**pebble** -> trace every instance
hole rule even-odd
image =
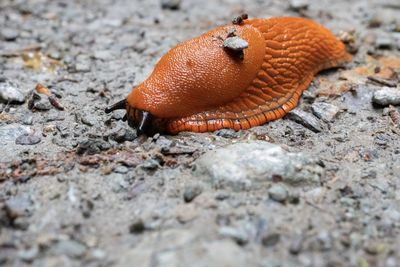
[[[194,199],[199,195],[202,193],[202,187],[198,185],[189,185],[185,187],[183,195],[183,198],[186,203],[188,203],[192,201]]]
[[[290,0],[289,6],[291,10],[296,11],[296,12],[299,11],[307,9],[309,5],[309,0]]]
[[[133,234],[139,234],[145,231],[146,229],[144,222],[142,219],[138,218],[129,226],[129,232]]]
[[[46,111],[51,109],[52,107],[52,106],[47,95],[38,94],[35,92],[33,92],[30,97],[28,103],[28,108],[42,111]]]
[[[372,102],[379,105],[383,106],[394,105],[400,105],[400,89],[393,88],[387,87],[383,87],[383,88],[379,90],[374,92],[372,98]]]
[[[5,206],[4,207],[9,218],[13,220],[19,217],[22,217],[31,215],[33,208],[33,203],[32,199],[28,196],[22,195],[24,196],[19,196],[11,198],[5,202]]]
[[[383,220],[387,220],[394,224],[400,224],[400,209],[399,211],[395,209],[391,208],[389,208],[383,212],[382,218]]]
[[[21,104],[25,102],[25,97],[18,86],[15,84],[11,82],[4,79],[3,78],[0,82],[0,102],[9,103],[14,103]]]
[[[300,124],[314,132],[318,133],[323,131],[325,127],[324,126],[315,116],[298,108],[295,108],[287,114],[287,118],[296,122]]]
[[[162,9],[179,10],[181,6],[181,0],[161,0],[161,5]]]
[[[84,218],[89,218],[93,209],[94,209],[94,205],[93,201],[92,201],[88,199],[81,199],[79,208],[80,208],[81,211]]]
[[[121,127],[118,128],[109,135],[110,139],[120,143],[127,141],[132,141],[136,139],[137,137],[137,135],[135,131],[129,128]]]
[[[15,41],[19,36],[19,31],[17,30],[12,29],[8,28],[2,28],[0,32],[1,39],[5,40],[6,41]]]
[[[126,166],[120,165],[116,166],[113,170],[113,172],[122,174],[126,174],[129,170]]]
[[[6,125],[2,125],[0,128],[0,144],[5,145],[9,142],[14,142],[17,137],[22,135],[31,133],[32,131],[30,127],[18,125],[19,124],[10,124]]]
[[[278,202],[285,202],[288,197],[288,192],[285,187],[279,184],[273,184],[270,189],[269,187],[268,193],[269,197],[273,200],[277,201]]]
[[[235,37],[229,37],[224,40],[223,47],[235,51],[241,51],[244,49],[248,48],[249,45],[248,42],[241,38],[237,36],[233,36]]]
[[[233,239],[238,245],[244,245],[248,243],[249,242],[249,238],[247,234],[244,230],[241,229],[228,226],[224,226],[219,228],[219,235],[223,236],[221,237],[229,238]]]
[[[40,143],[41,139],[40,137],[32,134],[23,134],[19,136],[15,139],[15,144],[20,145],[34,145]]]
[[[141,166],[143,169],[150,170],[156,170],[159,166],[159,164],[157,160],[153,159],[148,159],[150,160],[146,160]]]
[[[88,72],[92,69],[90,67],[91,65],[90,60],[85,57],[86,56],[79,55],[77,58],[75,65],[75,70],[78,72]]]
[[[321,119],[325,122],[332,122],[340,110],[337,106],[328,103],[320,102],[314,102],[311,107],[313,114],[317,117]]]
[[[102,261],[107,257],[107,253],[104,250],[100,249],[94,249],[90,252],[91,258],[92,258],[96,260]]]
[[[97,124],[97,121],[95,117],[91,115],[86,115],[86,114],[81,116],[81,122],[86,125],[91,127]]]
[[[198,217],[198,210],[195,205],[191,204],[187,204],[183,205],[178,205],[175,209],[175,214],[176,218],[180,223],[184,224],[192,221]]]
[[[25,114],[22,119],[22,124],[27,125],[32,125],[33,123],[33,116],[27,115]]]
[[[278,233],[271,233],[264,235],[261,240],[262,245],[266,247],[268,247],[275,246],[280,240],[280,234]]]
[[[235,130],[231,129],[222,129],[218,130],[214,133],[218,136],[226,138],[236,138],[238,137],[238,133]]]
[[[18,253],[18,257],[24,261],[28,262],[32,262],[39,254],[39,250],[38,246],[35,245],[30,248],[25,250],[20,250]]]
[[[393,41],[390,37],[390,36],[385,34],[381,34],[377,36],[375,42],[375,47],[379,49],[390,49],[393,45]]]
[[[319,249],[319,250],[323,251],[327,251],[331,249],[333,245],[333,242],[331,234],[327,231],[321,231],[320,233],[319,231],[317,238]]]
[[[289,248],[289,252],[292,254],[296,255],[300,253],[302,249],[304,240],[304,237],[301,235],[299,235],[295,237],[294,238],[291,242]]]
[[[370,241],[367,241],[365,245],[364,243],[364,249],[368,254],[375,255],[379,254],[385,251],[387,246],[383,243]]]
[[[56,125],[52,124],[48,125],[43,126],[43,129],[42,130],[44,134],[54,133],[57,130]]]
[[[74,240],[60,240],[52,247],[53,251],[57,254],[65,255],[71,258],[81,258],[85,255],[87,250],[86,246],[79,242]]]
[[[237,143],[233,144],[207,152],[195,161],[194,175],[199,177],[206,182],[210,183],[216,188],[220,189],[229,188],[238,191],[246,190],[277,179],[285,183],[296,185],[302,183],[319,183],[320,179],[324,172],[322,167],[317,164],[318,161],[302,153],[290,153],[282,149],[280,146],[263,141],[249,141],[242,143]]]
[[[395,258],[397,257],[392,256],[390,256],[386,259],[385,263],[385,267],[398,267],[399,265],[399,263],[397,259]]]
[[[109,143],[103,140],[99,139],[90,139],[82,141],[78,144],[78,146],[76,152],[77,154],[81,155],[85,154],[92,155],[99,153],[100,151],[104,151],[109,149],[111,147]]]

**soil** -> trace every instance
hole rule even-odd
[[[398,93],[400,74],[400,4],[398,0],[342,1],[246,1],[230,0],[208,1],[184,0],[180,1],[76,0],[67,1],[33,0],[1,0],[0,8],[0,110],[0,266],[259,266],[263,267],[318,266],[400,267],[400,103],[395,103],[396,95],[377,103],[375,93],[386,89],[381,95]],[[353,60],[345,66],[318,74],[291,115],[255,128],[240,131],[222,130],[212,133],[181,133],[177,135],[136,136],[136,131],[122,121],[123,111],[105,115],[104,107],[123,98],[149,75],[159,58],[176,44],[220,25],[226,24],[242,13],[248,13],[249,17],[302,16],[323,24],[344,41],[353,55]]]

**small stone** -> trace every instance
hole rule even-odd
[[[289,251],[290,253],[295,255],[299,254],[302,249],[304,240],[304,237],[301,235],[297,236],[291,241],[289,248]]]
[[[318,133],[323,131],[325,127],[324,126],[316,117],[309,113],[301,110],[302,109],[296,108],[295,108],[286,115],[289,119],[294,121],[300,124],[314,132]]]
[[[129,232],[133,234],[139,234],[145,231],[146,229],[145,225],[142,219],[138,218],[140,219],[136,219],[129,227]]]
[[[237,36],[233,36],[235,37],[229,37],[224,40],[223,47],[234,51],[241,51],[244,49],[248,48],[249,45],[247,41]]]
[[[107,256],[106,252],[104,250],[100,249],[94,249],[90,252],[91,258],[92,258],[96,260],[104,260]]]
[[[381,18],[377,16],[374,16],[370,18],[368,22],[368,27],[373,28],[377,28],[381,26],[382,24],[382,20]]]
[[[8,124],[10,125],[5,125],[0,127],[0,144],[5,145],[9,142],[15,142],[15,139],[19,136],[32,133],[32,131],[30,127],[18,125],[19,124]]]
[[[32,109],[43,111],[46,111],[51,109],[52,107],[48,97],[44,95],[39,96],[38,94],[34,93],[32,99],[33,105],[29,108]],[[31,102],[32,101],[28,102],[31,103]],[[29,104],[28,105],[29,107]]]
[[[308,9],[309,4],[309,0],[290,0],[290,4],[289,5],[290,9],[297,12],[299,11]]]
[[[185,205],[181,205],[177,206],[175,210],[176,218],[180,223],[184,224],[194,220],[194,219],[198,217],[198,211],[194,204],[187,204]]]
[[[114,175],[113,180],[112,190],[114,193],[118,193],[122,191],[127,190],[129,186],[129,183],[125,180],[123,175]]]
[[[76,71],[79,72],[89,72],[91,68],[90,67],[91,64],[90,61],[89,57],[85,55],[78,55],[76,59],[75,68]]]
[[[33,202],[30,197],[26,196],[17,196],[6,201],[4,207],[7,214],[9,218],[13,220],[19,217],[23,217],[28,216],[32,213],[33,206]]]
[[[45,133],[47,134],[51,133],[54,133],[56,130],[56,126],[52,124],[48,125],[45,125],[42,130],[44,134]]]
[[[18,257],[24,261],[28,262],[32,262],[39,254],[39,250],[38,246],[32,246],[32,247],[26,250],[22,250],[18,252]]]
[[[3,40],[8,41],[15,41],[19,36],[19,31],[17,30],[12,29],[8,28],[4,28],[0,31],[0,35]]]
[[[146,160],[141,166],[143,169],[150,170],[156,170],[159,166],[159,164],[157,160],[153,159],[148,159],[150,160]]]
[[[393,45],[393,41],[390,37],[390,36],[385,34],[381,34],[377,36],[375,42],[375,47],[379,49],[390,49]]]
[[[80,209],[84,218],[89,218],[93,209],[94,209],[94,204],[91,200],[87,199],[82,199],[80,203]]]
[[[368,254],[375,255],[382,253],[386,249],[386,245],[384,243],[374,242],[370,241],[372,242],[368,242],[364,245],[364,249]]]
[[[231,129],[222,129],[218,130],[214,133],[218,136],[226,138],[232,138],[230,139],[236,138],[238,137],[238,133],[235,130]]]
[[[219,229],[219,234],[223,237],[230,238],[234,240],[238,245],[244,245],[248,243],[249,239],[249,238],[246,232],[245,232],[241,229],[236,228],[232,227],[224,226]]]
[[[162,9],[179,10],[181,5],[181,0],[161,0],[161,5]]]
[[[116,166],[113,170],[113,172],[117,173],[126,174],[129,170],[126,166],[120,165]]]
[[[397,267],[399,266],[399,262],[397,261],[396,257],[392,256],[390,256],[386,259],[385,266],[386,267]]]
[[[280,234],[278,233],[271,233],[264,236],[263,236],[261,241],[263,246],[268,247],[274,246],[279,242],[280,238]]]
[[[320,233],[319,231],[317,238],[319,249],[319,250],[324,251],[330,250],[332,248],[333,244],[332,236],[331,236],[329,232],[325,231],[321,231]]]
[[[337,106],[328,103],[320,102],[314,102],[311,107],[313,114],[317,117],[321,119],[325,122],[332,122],[340,110]]]
[[[89,140],[82,141],[79,143],[76,152],[77,154],[81,155],[85,154],[92,155],[99,153],[101,151],[107,150],[111,147],[109,143],[103,140],[99,139],[87,139]]]
[[[81,122],[86,125],[91,127],[95,125],[96,123],[97,125],[97,119],[90,115],[83,115],[81,118]]]
[[[278,184],[274,184],[268,191],[268,194],[271,199],[276,201],[279,202],[285,202],[288,196],[288,192],[284,186]]]
[[[33,116],[27,115],[25,115],[24,117],[23,115],[22,122],[24,125],[32,125],[33,123]]]
[[[202,187],[198,185],[189,185],[185,187],[183,195],[184,201],[188,203],[189,202],[190,202],[195,198],[202,193]]]
[[[383,106],[394,105],[400,105],[400,90],[395,88],[385,87],[380,90],[376,91],[373,93],[372,102],[379,105]]]
[[[40,143],[41,139],[39,136],[36,136],[32,134],[23,134],[16,138],[15,143],[15,144],[20,145],[34,145]]]
[[[61,53],[58,51],[53,49],[49,51],[48,54],[49,57],[56,60],[61,60],[62,58]]]
[[[81,258],[85,255],[87,250],[86,246],[79,242],[74,240],[61,240],[55,244],[53,248],[56,253],[58,254],[65,255],[71,258]]]
[[[25,102],[25,97],[21,91],[18,87],[18,86],[13,83],[6,80],[2,80],[1,82],[0,80],[0,102],[7,103],[14,103],[21,104]]]
[[[400,224],[400,211],[397,210],[392,208],[389,208],[383,212],[382,218],[389,221],[394,224]]]
[[[111,139],[119,143],[121,143],[127,141],[132,141],[137,138],[137,136],[136,132],[131,129],[123,128],[125,127],[121,127],[119,128],[118,128],[110,134],[110,139]]]

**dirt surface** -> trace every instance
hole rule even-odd
[[[0,145],[0,266],[258,266],[263,267],[312,266],[400,267],[400,119],[398,102],[400,63],[400,4],[398,0],[354,1],[204,1],[188,0],[178,1],[100,0],[96,1],[0,0]],[[103,108],[123,98],[149,75],[158,59],[178,42],[198,35],[216,26],[225,24],[244,11],[251,17],[266,17],[287,15],[308,17],[324,25],[346,41],[354,56],[352,62],[341,68],[320,73],[302,97],[300,105],[290,116],[249,130],[236,132],[225,130],[206,134],[183,133],[173,136],[136,137],[136,132],[122,121],[123,111],[107,116]],[[39,82],[45,87],[40,94],[33,92]]]

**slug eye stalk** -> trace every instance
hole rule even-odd
[[[105,113],[107,113],[107,114],[113,111],[121,109],[126,109],[126,99],[124,99],[120,101],[111,105],[105,109]]]

